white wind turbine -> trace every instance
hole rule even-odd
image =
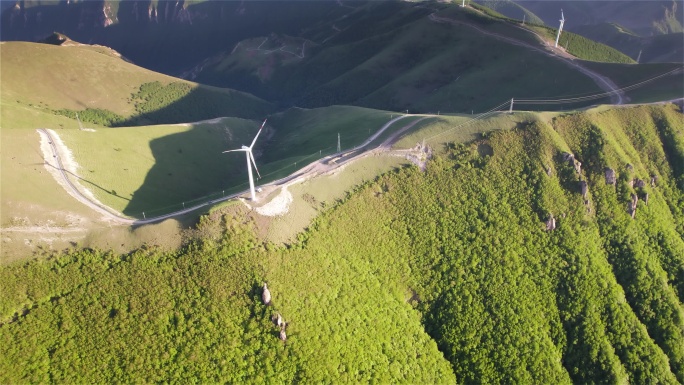
[[[251,195],[251,200],[256,201],[254,184],[252,171],[251,167],[252,163],[260,179],[260,175],[257,167],[252,153],[252,149],[258,137],[266,123],[266,118],[261,127],[254,138],[250,146],[248,147],[244,145],[239,149],[225,151],[222,153],[242,151],[246,152],[248,174],[249,178],[250,189]]]
[[[564,24],[565,20],[564,18],[562,8],[561,10],[561,14],[560,25],[557,34],[556,43],[555,41],[555,46],[557,49],[558,45],[559,37],[560,37]]]

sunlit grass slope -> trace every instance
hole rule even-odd
[[[242,116],[260,120],[273,110],[271,105],[255,97],[236,91],[202,86],[143,69],[127,62],[105,47],[72,44],[65,46],[4,41],[0,46],[2,85],[0,89],[0,125],[2,140],[2,222],[5,227],[15,223],[44,223],[47,218],[54,224],[63,224],[65,220],[46,214],[60,212],[82,215],[85,207],[70,197],[57,185],[44,167],[36,128],[52,128],[65,137],[90,138],[93,142],[79,142],[73,149],[75,153],[91,152],[94,159],[83,156],[83,183],[107,203],[121,210],[126,207],[133,191],[142,184],[133,173],[121,174],[127,168],[138,170],[144,164],[145,172],[139,178],[144,180],[145,174],[156,162],[152,155],[142,161],[133,154],[150,154],[149,139],[180,131],[178,127],[167,130],[152,127],[151,131],[125,135],[133,130],[108,131],[103,125],[133,125],[187,122],[224,116]],[[206,191],[191,178],[192,183],[179,183],[180,193],[169,192],[178,205],[201,194],[196,190]],[[192,165],[178,161],[169,163],[170,173],[194,176],[198,171],[182,172]],[[97,132],[79,131],[78,112],[83,127]],[[155,209],[170,203],[162,196],[159,202]],[[106,171],[112,173],[106,178],[97,173]],[[207,145],[225,143],[211,139]],[[115,168],[102,167],[117,162]],[[210,167],[200,162],[198,169]],[[113,148],[124,149],[124,156]],[[146,199],[154,199],[147,194],[141,194]],[[115,178],[118,184],[106,183]],[[218,171],[208,174],[217,176]]]
[[[513,129],[494,131],[468,143],[447,142],[443,153],[429,162],[426,171],[406,166],[359,187],[320,215],[298,239],[284,248],[258,240],[246,209],[206,216],[196,228],[201,239],[172,254],[148,249],[120,257],[91,250],[0,268],[0,342],[0,382],[120,382],[141,381],[326,382],[436,383],[507,382],[532,383],[676,383],[684,381],[684,325],[682,320],[684,237],[684,118],[679,107],[669,105],[598,109],[541,116],[527,115]],[[288,341],[282,344],[270,317],[279,312],[288,323]],[[271,307],[260,304],[261,286],[267,281],[273,297]],[[580,176],[562,155],[569,150],[583,163]],[[616,186],[605,183],[605,167],[616,170]],[[628,209],[632,194],[639,196],[636,215],[631,219]],[[549,212],[556,218],[556,229],[545,232]],[[588,183],[587,197],[581,196],[580,179]],[[647,181],[643,187],[629,183],[637,178]],[[649,183],[651,174],[659,176],[653,186]]]
[[[87,107],[105,109],[123,116],[128,116],[134,113],[133,105],[128,102],[130,95],[135,92],[141,84],[152,81],[167,83],[174,81],[171,77],[140,68],[115,57],[101,53],[89,46],[57,46],[45,44],[18,42],[5,42],[0,45],[2,79],[3,83],[2,92],[3,99],[13,100],[43,108],[81,110]]]
[[[255,118],[271,110],[273,106],[250,95],[235,91],[203,86],[147,70],[127,62],[103,47],[80,45],[57,46],[44,44],[17,42],[3,42],[0,46],[1,67],[3,83],[1,97],[4,103],[14,102],[31,107],[65,114],[70,111],[73,118],[75,112],[81,111],[85,122],[89,116],[98,111],[103,115],[116,116],[119,124],[126,123],[130,125],[137,123],[137,118],[157,114],[153,123],[178,123],[190,121],[195,116],[183,116],[173,115],[173,111],[190,103],[196,109],[214,112],[213,116],[202,116],[206,119],[221,116],[249,117]],[[12,128],[14,122],[3,119],[3,128]],[[221,108],[213,105],[212,100],[219,100],[226,105]],[[107,120],[90,120],[97,124],[108,124]]]

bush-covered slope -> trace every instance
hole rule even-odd
[[[682,302],[684,298],[684,120],[680,109],[671,105],[594,110],[531,120],[513,130],[493,132],[473,143],[450,145],[429,163],[425,173],[412,166],[385,175],[359,188],[317,219],[297,242],[287,247],[260,244],[244,220],[216,215],[204,219],[197,230],[204,239],[171,256],[148,250],[121,257],[91,251],[1,268],[0,337],[0,383],[33,380],[89,381],[190,379],[254,381],[449,382],[459,382],[584,383],[600,382],[675,383],[684,381]],[[268,318],[277,311],[289,322],[287,343],[282,344]],[[265,279],[274,294],[272,307],[259,304],[260,287]],[[582,162],[581,173],[563,157],[566,151]],[[616,185],[606,184],[605,168],[616,171]],[[633,220],[628,211],[633,193],[639,200]],[[556,217],[555,230],[545,231],[549,213]],[[587,182],[586,197],[581,194],[580,179]]]

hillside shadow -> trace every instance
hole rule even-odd
[[[209,200],[220,198],[245,189],[248,183],[245,157],[243,153],[221,153],[224,151],[237,148],[246,143],[255,135],[260,123],[256,121],[228,118],[190,125],[187,131],[177,132],[152,140],[149,144],[154,160],[154,164],[145,177],[143,184],[130,196],[130,201],[122,212],[128,216],[143,219],[190,207]],[[258,163],[258,149],[263,143],[255,145],[255,154]]]
[[[221,117],[234,117],[258,120],[262,119],[274,110],[274,106],[265,101],[237,91],[204,86],[192,89],[188,91],[183,83],[174,83],[164,86],[157,82],[146,83],[150,91],[146,93],[141,91],[138,96],[146,99],[139,112],[129,118],[117,122],[116,126],[123,127],[194,122],[213,119]],[[170,103],[165,101],[169,99],[177,99]]]

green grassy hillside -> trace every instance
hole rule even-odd
[[[680,63],[651,63],[635,65],[606,63],[584,62],[583,65],[605,76],[609,76],[614,83],[620,88],[628,87],[625,92],[631,103],[648,103],[682,98],[684,94],[684,66]],[[640,86],[633,88],[629,87],[640,83]]]
[[[624,53],[636,61],[641,50],[640,63],[668,62],[684,62],[684,32],[672,33],[661,35],[642,37],[631,32],[616,24],[608,23],[603,24],[576,27],[575,32],[590,39],[597,41],[610,46]]]
[[[76,118],[74,113],[79,111],[84,121],[100,125],[128,125],[158,123],[179,123],[225,116],[259,118],[271,111],[273,106],[250,95],[235,91],[202,86],[143,69],[123,60],[110,50],[103,47],[80,45],[59,46],[18,42],[5,42],[0,45],[1,68],[3,83],[1,97],[4,103],[14,103]],[[3,128],[13,128],[13,120],[3,119]]]
[[[330,23],[307,31],[301,36],[311,41],[306,46],[304,58],[290,56],[286,61],[282,51],[268,52],[254,50],[255,40],[250,40],[204,66],[196,81],[248,90],[263,98],[304,107],[316,107],[334,104],[349,104],[387,110],[419,112],[463,112],[480,111],[498,102],[507,95],[518,97],[550,97],[553,91],[545,84],[554,83],[572,93],[599,91],[594,82],[565,64],[541,54],[482,33],[475,28],[537,45],[538,41],[532,34],[503,21],[470,8],[464,9],[455,5],[439,4],[419,5],[397,2],[372,2],[352,11],[345,18],[333,23],[335,34],[330,34]],[[439,22],[429,18],[432,13],[449,20]],[[272,41],[271,36],[260,41]]]
[[[580,35],[571,32],[563,31],[559,40],[558,44],[564,48],[567,52],[580,59],[597,62],[616,63],[634,64],[636,61],[620,51],[609,46],[589,39]],[[529,28],[540,34],[544,38],[548,41],[555,42],[557,34],[557,29],[541,26],[530,26]]]
[[[144,132],[134,129],[108,130],[101,126],[128,126],[190,122],[227,116],[261,119],[274,110],[272,105],[250,95],[235,91],[204,86],[170,77],[140,68],[121,59],[112,50],[102,47],[73,44],[66,46],[13,42],[0,43],[2,85],[0,92],[2,199],[1,225],[11,227],[15,224],[63,224],[65,211],[74,217],[89,217],[88,209],[70,197],[52,178],[45,167],[37,128],[50,128],[67,138],[73,135],[75,145],[71,147],[79,164],[83,167],[79,172],[82,183],[114,208],[123,209],[155,163],[155,158],[150,153],[149,140],[189,129],[177,126],[165,129],[154,127]],[[180,183],[180,192],[169,191],[176,204],[218,190],[219,182],[209,183],[214,189],[205,190],[206,186]],[[190,164],[182,163],[182,157],[170,163],[168,172],[194,176],[198,170],[187,171]],[[226,144],[225,135],[200,143],[212,145]],[[76,116],[77,112],[84,128],[97,132],[81,131]],[[199,161],[199,167],[214,170],[221,162],[212,168]],[[124,169],[139,171],[143,174],[122,173]],[[162,197],[161,204],[162,208],[170,202]],[[226,175],[222,174],[216,181],[225,181]],[[206,174],[213,176],[219,174],[217,170]],[[106,183],[115,178],[118,184]]]
[[[0,303],[0,382],[90,382],[191,380],[255,382],[294,381],[449,383],[459,382],[590,383],[596,382],[675,383],[684,381],[684,322],[682,315],[684,264],[684,120],[680,108],[670,105],[604,109],[549,115],[528,115],[515,129],[489,133],[468,144],[449,143],[424,171],[408,166],[364,184],[319,216],[298,240],[285,247],[262,243],[255,235],[255,224],[244,210],[213,214],[200,222],[196,231],[201,238],[174,254],[147,249],[123,256],[93,251],[74,251],[69,254],[0,268],[2,296]],[[287,343],[281,342],[270,317],[278,311],[289,322]],[[261,286],[266,280],[273,295],[271,307],[260,304]],[[582,162],[581,175],[562,156],[570,150]],[[607,184],[603,173],[608,166],[616,172],[616,185]],[[632,193],[640,198],[633,220],[628,211]],[[544,230],[549,213],[556,217],[556,229]],[[586,198],[581,195],[580,179],[588,183]],[[646,180],[644,187],[630,181]]]
[[[522,5],[510,0],[481,0],[479,1],[475,1],[476,4],[483,6],[483,9],[489,9],[503,16],[516,20],[525,21],[525,23],[544,25],[543,21],[533,13],[528,10]]]

